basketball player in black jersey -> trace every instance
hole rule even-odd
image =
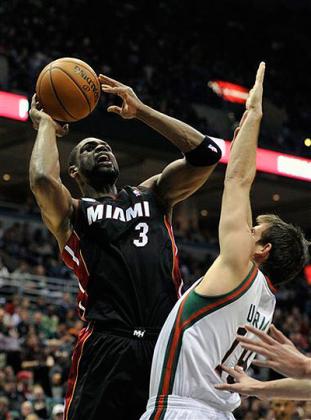
[[[41,110],[34,95],[30,115],[38,132],[30,163],[30,186],[40,207],[43,220],[58,242],[64,262],[77,274],[79,285],[78,306],[82,320],[87,321],[87,326],[82,330],[74,351],[66,399],[65,419],[86,420],[96,419],[127,420],[139,418],[145,409],[148,394],[149,378],[153,350],[161,327],[180,294],[182,284],[178,268],[177,251],[172,232],[171,217],[173,206],[190,195],[203,185],[212,172],[221,155],[219,147],[209,138],[182,122],[154,110],[142,103],[130,88],[110,78],[100,75],[103,92],[120,96],[123,102],[121,107],[111,106],[107,110],[127,119],[136,117],[163,135],[183,152],[184,157],[168,165],[161,174],[156,175],[136,187],[125,186],[119,193],[115,184],[119,174],[118,164],[110,146],[107,142],[97,138],[85,138],[72,151],[69,160],[69,174],[79,185],[83,198],[79,200],[73,198],[60,179],[59,160],[56,137],[66,134],[69,126],[61,127]]]

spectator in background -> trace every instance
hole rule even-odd
[[[27,279],[28,277],[29,279],[29,273],[31,272],[31,268],[29,264],[26,260],[22,259],[23,260],[19,260],[16,267],[12,273],[11,274],[11,278],[14,279],[19,279],[22,281]]]
[[[17,331],[19,335],[19,337],[24,337],[28,334],[30,326],[30,315],[28,310],[26,309],[21,309],[20,312],[20,321],[17,326]]]
[[[37,384],[33,386],[32,399],[32,403],[34,411],[34,413],[38,415],[40,418],[44,419],[48,419],[50,415],[51,411],[51,400],[47,397],[46,396],[43,389],[41,385]]]
[[[0,258],[0,287],[2,283],[3,285],[3,281],[2,277],[6,278],[7,277],[9,273],[8,269],[4,264],[1,257]]]
[[[41,418],[39,418],[36,414],[32,413],[33,414],[29,414],[25,419],[26,420],[41,420]]]
[[[297,412],[296,407],[297,409],[297,406],[294,401],[276,400],[271,402],[271,406],[272,410],[275,420],[297,420],[301,418]]]
[[[45,365],[46,359],[45,348],[38,336],[32,328],[32,329],[26,337],[23,347],[22,352],[22,366],[24,369],[40,367],[40,366]]]
[[[61,403],[64,399],[64,390],[62,374],[62,370],[59,366],[57,368],[53,370],[51,369],[50,381],[51,389],[51,394],[54,402]]]
[[[7,397],[5,396],[1,396],[0,399],[0,419],[3,420],[11,420],[12,418],[12,417],[9,411],[9,401]]]
[[[3,387],[3,390],[4,394],[8,399],[10,403],[10,410],[12,410],[18,412],[22,403],[24,399],[23,393],[18,390],[17,384],[17,380],[14,376],[14,379],[10,381],[6,381],[6,382]]]
[[[23,294],[25,290],[21,287],[18,291],[21,295],[8,298],[0,292],[1,305],[0,312],[0,330],[15,332],[22,349],[27,336],[34,333],[32,313],[40,312],[41,321],[47,316],[48,324],[54,316],[59,318],[55,334],[56,340],[50,340],[45,336],[51,331],[50,327],[41,329],[42,339],[38,341],[46,366],[48,358],[53,356],[53,363],[41,370],[36,367],[23,370],[17,365],[11,366],[10,353],[0,349],[0,397],[4,397],[8,403],[8,411],[13,420],[22,418],[21,406],[25,400],[30,404],[33,399],[34,374],[37,382],[44,386],[45,395],[51,399],[50,407],[63,403],[63,399],[72,350],[82,323],[76,323],[76,316],[74,310],[74,296],[70,293],[66,293],[58,299],[52,300],[53,306],[48,305],[51,301],[50,296],[38,297],[33,301]],[[311,356],[311,327],[310,323],[311,307],[311,288],[301,275],[297,283],[277,293],[279,309],[276,310],[274,322],[289,338],[294,339],[300,350],[304,350],[307,355]],[[29,252],[28,245],[32,242],[35,230],[30,222],[20,222],[22,236],[15,241],[14,233],[9,235],[9,241],[1,240],[1,236],[7,236],[6,231],[12,232],[8,222],[2,223],[0,219],[0,253],[11,277],[14,271],[26,277],[31,277],[33,268],[41,259],[34,254]],[[201,275],[207,264],[207,260],[212,261],[217,250],[212,244],[214,239],[210,236],[205,242],[201,242],[195,232],[203,226],[187,229],[180,229],[178,236],[180,251],[186,242],[187,252],[183,251],[179,253],[183,268],[184,279],[190,286],[197,275]],[[276,415],[270,402],[248,399],[244,400],[239,410],[233,413],[238,420],[276,420]],[[57,249],[53,248],[54,255],[41,261],[48,275],[65,279],[72,278],[68,270],[64,269],[59,261]],[[293,419],[311,419],[311,402],[304,404],[296,404]],[[256,378],[262,380],[275,379],[271,372],[256,369]],[[201,248],[206,246],[206,259],[199,261],[196,253],[197,245]],[[13,259],[8,257],[6,250],[10,247],[16,250],[16,255]],[[27,420],[39,420],[38,416],[33,413],[28,413]],[[49,268],[51,258],[56,269],[52,274]],[[24,349],[21,353],[21,361],[24,361]],[[23,215],[22,207],[19,214]]]
[[[61,420],[63,418],[64,410],[64,405],[60,404],[58,404],[54,406],[52,412],[52,420]]]
[[[30,398],[33,385],[33,371],[21,370],[17,373],[16,377],[17,379],[17,387],[18,391],[22,394],[24,399],[28,399]]]
[[[64,56],[76,56],[90,62],[98,72],[126,77],[129,84],[135,84],[143,95],[143,99],[152,105],[159,104],[162,112],[172,112],[191,123],[195,123],[198,129],[202,129],[201,117],[193,112],[193,104],[209,105],[235,114],[239,113],[239,105],[224,103],[217,96],[207,89],[207,81],[214,79],[223,79],[249,86],[249,68],[253,64],[255,54],[264,48],[266,59],[274,65],[269,76],[271,86],[267,86],[268,95],[284,115],[283,128],[280,135],[267,135],[268,145],[299,153],[303,130],[307,131],[311,113],[308,95],[301,95],[300,91],[309,91],[308,66],[310,59],[306,29],[309,15],[308,2],[287,2],[283,9],[288,24],[274,28],[277,14],[277,2],[272,2],[269,8],[270,20],[266,18],[261,2],[253,3],[259,19],[251,23],[244,16],[243,1],[235,1],[233,10],[229,7],[222,7],[222,2],[210,3],[208,8],[190,8],[190,4],[176,1],[164,2],[156,9],[145,2],[126,2],[118,6],[118,14],[114,13],[114,4],[112,0],[105,0],[105,11],[114,17],[103,26],[95,15],[90,16],[81,1],[70,4],[58,2],[43,9],[42,2],[32,2],[30,10],[19,8],[19,2],[4,2],[0,10],[1,27],[0,32],[3,75],[0,80],[12,90],[27,90],[34,85],[39,72],[50,60]],[[73,27],[79,23],[74,18],[82,14],[94,22],[91,32],[87,26],[62,38],[61,34],[67,34],[68,26]],[[221,16],[222,32],[215,37],[220,20],[216,18],[207,27],[206,22],[210,16]],[[245,58],[235,48],[242,43],[249,52],[245,66]],[[176,15],[181,28],[187,26],[187,31],[182,33],[171,24]],[[98,53],[98,39],[105,39],[106,48],[103,54]],[[264,24],[266,31],[262,40],[254,36]],[[304,61],[299,54],[294,41],[298,39],[301,50],[305,52]],[[37,35],[44,32],[50,41],[48,50],[43,38]],[[191,99],[190,103],[181,109],[180,102],[186,97]],[[161,30],[156,31],[156,23],[151,25],[148,16],[152,16],[153,22],[159,22]],[[296,57],[291,64],[287,62],[287,56]],[[299,61],[299,78],[295,77]],[[129,28],[130,22],[140,23]],[[252,34],[250,43],[247,37],[248,33]],[[290,38],[290,33],[295,33],[295,39]],[[191,20],[186,18],[191,12]],[[201,41],[203,32],[205,42]]]
[[[22,420],[25,420],[29,415],[34,413],[34,411],[32,403],[29,401],[25,401],[21,404],[20,413],[21,411]]]

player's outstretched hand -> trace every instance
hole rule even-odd
[[[259,66],[257,71],[255,83],[252,89],[250,90],[249,95],[246,102],[246,110],[249,111],[253,111],[257,113],[257,114],[261,116],[262,114],[262,105],[263,89],[263,85],[265,70],[265,63],[261,62]]]
[[[101,84],[102,91],[106,93],[117,95],[122,98],[122,106],[115,106],[115,105],[107,107],[107,111],[115,113],[119,115],[125,119],[131,119],[136,117],[139,111],[143,106],[142,101],[137,97],[132,88],[104,75],[100,74],[99,76],[99,80]]]
[[[270,328],[270,337],[267,333],[260,330],[249,325],[245,325],[246,330],[258,337],[256,340],[239,335],[237,338],[242,346],[247,349],[257,353],[265,357],[265,360],[254,360],[253,364],[260,367],[266,367],[271,368],[281,374],[293,378],[302,379],[311,377],[311,359],[299,352],[293,343],[279,330],[272,324]]]
[[[32,121],[33,122],[33,126],[35,130],[38,130],[40,122],[40,121],[45,120],[47,120],[51,122],[55,126],[56,132],[57,137],[62,137],[67,134],[68,134],[69,129],[69,125],[67,124],[61,125],[52,119],[48,114],[44,112],[36,96],[36,94],[34,94],[32,98],[31,107],[29,114]]]
[[[256,113],[256,116],[262,118],[262,104],[263,88],[263,84],[265,69],[265,63],[261,62],[259,66],[257,71],[255,83],[253,87],[250,91],[246,103],[246,109],[241,119],[239,124],[234,133],[233,140],[234,141],[238,134],[246,119],[247,115],[251,112]]]
[[[262,398],[263,396],[260,391],[260,386],[261,382],[252,378],[248,376],[240,366],[235,366],[234,368],[230,368],[222,365],[222,370],[228,373],[232,377],[233,377],[236,383],[231,384],[227,383],[223,383],[215,385],[216,389],[225,391],[236,392],[242,395],[251,396],[255,396],[258,398]]]

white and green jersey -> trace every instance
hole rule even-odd
[[[214,385],[232,379],[220,368],[221,364],[232,367],[238,364],[244,368],[248,367],[255,355],[249,351],[243,349],[236,339],[237,333],[245,335],[247,331],[242,327],[246,324],[251,324],[262,330],[267,330],[271,323],[275,305],[274,291],[270,282],[254,264],[252,269],[238,287],[229,293],[220,296],[208,297],[200,295],[194,290],[200,280],[194,284],[176,304],[167,319],[162,329],[155,348],[152,365],[148,410],[149,416],[143,418],[152,419],[165,419],[169,413],[170,403],[170,397],[181,397],[224,412],[231,412],[240,405],[240,398],[238,394],[215,390]]]

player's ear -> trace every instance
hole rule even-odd
[[[256,249],[255,254],[255,258],[258,263],[262,263],[267,260],[268,257],[272,248],[272,244],[271,243],[267,243],[263,245]]]
[[[78,173],[78,169],[77,166],[73,165],[71,165],[70,167],[69,165],[68,172],[69,176],[74,179],[74,177],[75,179]]]

